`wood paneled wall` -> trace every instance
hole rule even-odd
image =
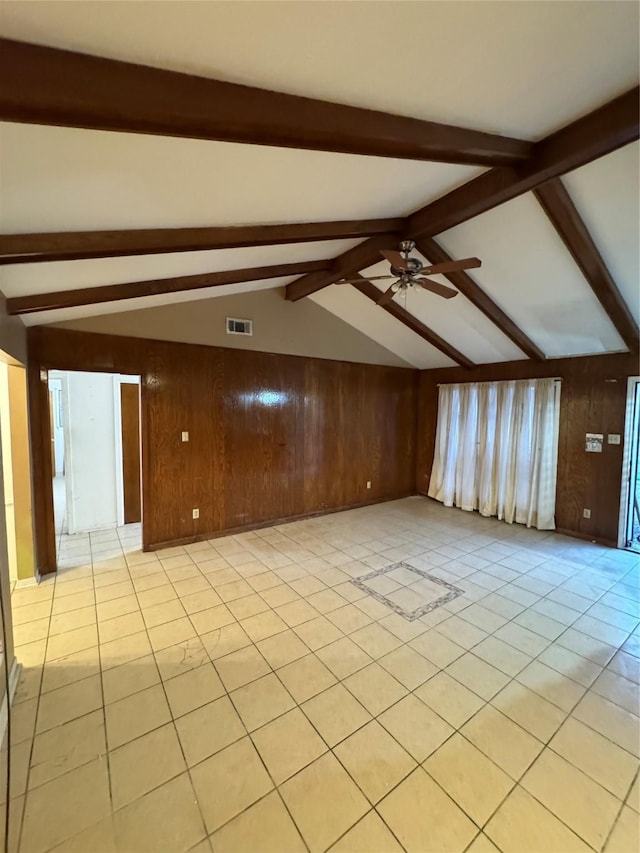
[[[613,546],[617,544],[623,446],[604,444],[602,454],[585,453],[585,432],[624,434],[627,384],[627,377],[639,373],[638,359],[628,353],[553,360],[542,363],[522,361],[485,365],[469,370],[455,368],[421,371],[420,378],[416,484],[419,493],[427,494],[434,452],[437,417],[438,383],[485,381],[555,376],[562,377],[556,510],[556,522],[559,531],[599,541]],[[583,508],[591,508],[591,519],[583,518]]]
[[[141,374],[143,468],[143,527],[145,548],[286,519],[415,494],[418,371],[413,370],[137,339],[41,327],[29,331],[33,452],[40,479],[35,510],[40,572],[52,571],[51,497],[47,490],[51,464],[46,458],[43,434],[48,428],[41,369],[83,370]],[[181,442],[181,431],[189,431],[189,442]],[[198,507],[200,519],[192,519],[192,509]]]

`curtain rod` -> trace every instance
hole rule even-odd
[[[469,382],[449,382],[437,383],[436,387],[440,387],[445,385],[460,384],[491,384],[497,382],[520,381],[523,380],[507,379],[505,380],[487,380],[476,382],[471,381]],[[563,377],[533,377],[530,379],[551,379],[554,381],[559,382],[563,381]]]

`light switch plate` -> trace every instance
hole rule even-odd
[[[181,436],[182,443],[183,442],[188,442],[189,440],[189,432],[187,431],[182,431]]]
[[[611,445],[620,445],[621,441],[621,437],[620,434],[608,434],[607,439],[607,443]]]

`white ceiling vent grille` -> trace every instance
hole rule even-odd
[[[252,320],[231,318],[227,318],[226,321],[228,334],[243,335],[252,335]]]

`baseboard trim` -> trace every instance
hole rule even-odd
[[[617,544],[615,540],[603,537],[595,536],[578,531],[562,528],[556,528],[556,533],[566,536],[584,541],[588,541],[592,543],[601,545],[612,548],[617,548]]]
[[[142,551],[151,552],[171,547],[190,544],[201,541],[214,539],[288,523],[318,517],[335,513],[398,500],[416,495],[416,491],[409,491],[400,494],[368,501],[331,508],[324,508],[308,513],[268,520],[222,530],[204,533],[189,537],[144,545]]]
[[[22,666],[14,656],[9,676],[9,698],[5,695],[0,706],[0,742],[1,744],[4,740],[7,725],[8,709],[11,706],[22,668]]]

